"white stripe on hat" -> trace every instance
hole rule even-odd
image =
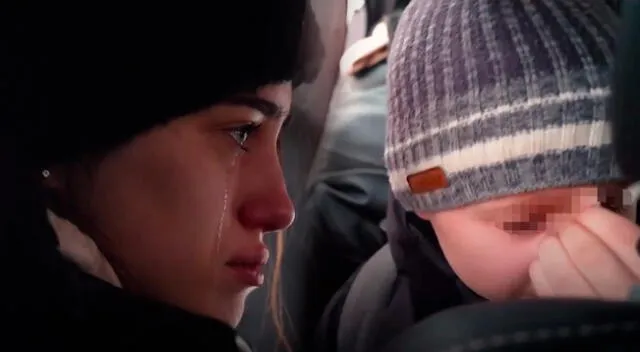
[[[471,124],[477,121],[505,114],[513,114],[537,107],[561,104],[569,102],[584,100],[592,100],[606,98],[610,93],[609,87],[600,87],[591,89],[587,91],[574,91],[534,98],[521,102],[510,104],[501,105],[487,110],[454,120],[445,125],[430,129],[417,134],[408,139],[405,139],[398,143],[387,145],[385,152],[385,157],[390,154],[419,143],[438,134],[447,130]]]
[[[408,191],[409,187],[406,179],[408,175],[435,167],[442,167],[447,174],[451,174],[479,167],[504,163],[508,161],[526,158],[531,158],[539,154],[543,154],[555,151],[562,151],[585,147],[596,147],[612,143],[611,128],[609,121],[596,121],[589,123],[570,124],[549,128],[529,131],[513,135],[504,136],[457,150],[425,160],[416,165],[411,165],[406,168],[394,170],[389,174],[389,180],[394,192]]]

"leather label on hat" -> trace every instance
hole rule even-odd
[[[435,167],[416,173],[412,174],[407,177],[407,181],[410,189],[413,194],[418,194],[430,192],[440,189],[445,188],[449,186],[445,171],[440,167]]]

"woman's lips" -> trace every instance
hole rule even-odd
[[[261,286],[264,281],[264,275],[262,271],[263,265],[253,264],[230,263],[226,265],[234,272],[236,277],[241,283],[250,287],[254,287]]]
[[[237,279],[243,284],[251,287],[260,286],[263,284],[264,280],[263,267],[267,262],[269,257],[269,253],[265,246],[261,246],[254,251],[247,251],[234,257],[226,263],[226,266],[232,269]]]

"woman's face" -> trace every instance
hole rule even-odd
[[[247,294],[263,281],[261,270],[268,254],[263,241],[264,233],[284,229],[293,221],[294,211],[286,190],[278,154],[278,136],[291,104],[291,84],[276,84],[263,87],[255,94],[239,96],[201,112],[182,117],[137,137],[130,143],[106,156],[90,175],[80,172],[67,172],[67,177],[73,178],[73,203],[80,206],[79,226],[92,237],[113,266],[124,288],[132,292],[172,304],[195,313],[217,318],[235,326],[239,322]]]

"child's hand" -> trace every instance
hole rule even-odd
[[[600,207],[594,207],[585,211],[569,226],[557,236],[550,236],[540,244],[537,260],[532,263],[529,271],[533,287],[539,297],[573,297],[596,298],[615,300],[623,300],[628,298],[632,286],[640,283],[640,256],[635,246],[640,237],[640,227],[619,215]]]

